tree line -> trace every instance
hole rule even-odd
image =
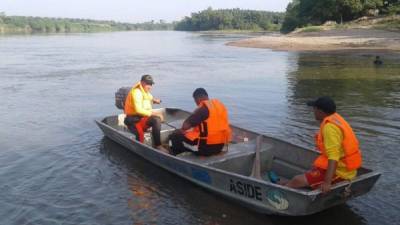
[[[146,30],[173,30],[174,24],[165,22],[162,20],[156,22],[152,21],[141,23],[121,23],[113,21],[104,21],[85,19],[50,18],[15,16],[6,16],[5,13],[0,12],[0,34],[3,33],[59,33],[82,32],[96,32],[119,31]]]
[[[179,22],[167,23],[162,20],[156,22],[152,21],[143,23],[121,23],[113,21],[104,21],[85,19],[50,18],[36,17],[14,16],[8,16],[0,12],[0,33],[58,33],[81,32],[127,31],[140,30],[168,30],[191,31],[222,30],[242,30],[265,31],[279,30],[284,20],[284,13],[263,11],[234,9],[226,9],[214,10],[210,7],[197,13],[192,13],[190,17],[186,17]]]
[[[294,0],[288,4],[284,21],[280,32],[287,33],[294,30],[295,28],[302,27],[309,25],[320,25],[328,21],[335,21],[338,23],[349,21],[364,16],[388,15],[399,14],[400,12],[400,0]]]
[[[196,13],[192,13],[190,17],[186,17],[180,21],[176,23],[175,30],[188,31],[196,31],[219,30],[267,30],[279,30],[284,18],[284,13],[252,10],[230,9],[224,9],[214,10],[210,7],[207,9]]]

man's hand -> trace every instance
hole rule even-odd
[[[180,134],[184,135],[185,133],[186,132],[181,129],[177,129],[174,131],[176,134]]]
[[[324,194],[328,193],[331,189],[331,185],[330,181],[329,183],[327,182],[323,182],[321,186],[321,192]]]
[[[156,116],[160,118],[162,123],[163,121],[164,123],[164,117],[162,113],[163,112],[157,111],[152,111],[152,116]]]
[[[153,98],[153,103],[156,104],[160,104],[161,103],[161,99],[155,98]]]

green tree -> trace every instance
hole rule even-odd
[[[382,5],[381,10],[383,13],[391,15],[400,14],[400,1],[398,0],[385,0],[383,6]]]
[[[156,22],[152,21],[144,23],[133,24],[125,23],[120,23],[112,21],[99,21],[84,19],[72,19],[50,18],[33,17],[11,16],[4,16],[0,16],[0,25],[1,23],[0,32],[5,33],[5,32],[18,33],[28,33],[30,32],[37,33],[75,32],[92,32],[107,31],[130,30],[173,30],[173,23],[165,23],[164,21]]]
[[[339,12],[341,16],[341,23],[343,20],[347,21],[351,20],[360,16],[360,12],[361,13],[363,9],[363,5],[361,2],[361,0],[337,0],[338,2],[339,8]]]
[[[294,0],[293,2],[289,3],[286,9],[286,12],[284,20],[281,28],[281,32],[283,33],[287,33],[294,30],[297,27],[301,26],[302,23],[299,15],[300,9],[299,11],[300,4],[300,0]]]
[[[384,0],[363,0],[362,2],[364,6],[364,9],[377,9],[383,6],[384,4]]]
[[[190,17],[186,17],[182,20],[176,23],[175,30],[197,31],[204,30],[221,30],[228,29],[251,30],[261,30],[276,29],[280,26],[283,21],[284,13],[279,13],[263,11],[250,10],[230,9],[226,9],[214,10],[210,7],[205,10],[201,11],[197,13],[192,13]],[[273,26],[270,24],[274,24]]]
[[[368,15],[368,11],[377,9],[382,11],[384,13],[389,13],[389,8],[391,7],[395,8],[395,4],[399,4],[399,10],[400,8],[400,0],[390,0],[386,1],[382,0],[293,0],[288,6],[286,12],[285,19],[283,23],[281,31],[284,32],[289,32],[293,30],[297,27],[302,27],[310,24],[313,25],[319,25],[329,20],[333,20],[340,23],[354,19],[364,15]],[[394,10],[396,14],[398,11]]]

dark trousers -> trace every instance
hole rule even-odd
[[[144,133],[147,129],[151,127],[152,129],[152,135],[154,146],[160,146],[161,144],[161,139],[160,135],[161,127],[161,119],[157,116],[144,117],[138,116],[126,116],[125,120],[124,121],[125,124],[131,132],[135,135],[137,140],[143,143],[144,139]]]
[[[183,152],[191,152],[195,154],[195,155],[204,156],[208,156],[220,153],[222,150],[224,146],[224,144],[207,145],[207,144],[202,141],[201,140],[198,147],[198,151],[194,151],[190,149],[185,147],[183,143],[185,142],[185,143],[190,145],[195,146],[199,143],[197,139],[193,141],[192,141],[184,136],[184,134],[180,131],[176,131],[169,136],[172,145],[171,148],[171,152],[174,156]]]

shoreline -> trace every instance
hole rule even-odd
[[[274,36],[264,36],[239,40],[226,43],[226,45],[231,46],[253,48],[262,48],[280,51],[307,52],[331,52],[350,51],[373,52],[400,52],[400,32],[396,32],[373,29],[351,28],[353,29],[338,29],[314,32],[292,33],[293,34]]]

